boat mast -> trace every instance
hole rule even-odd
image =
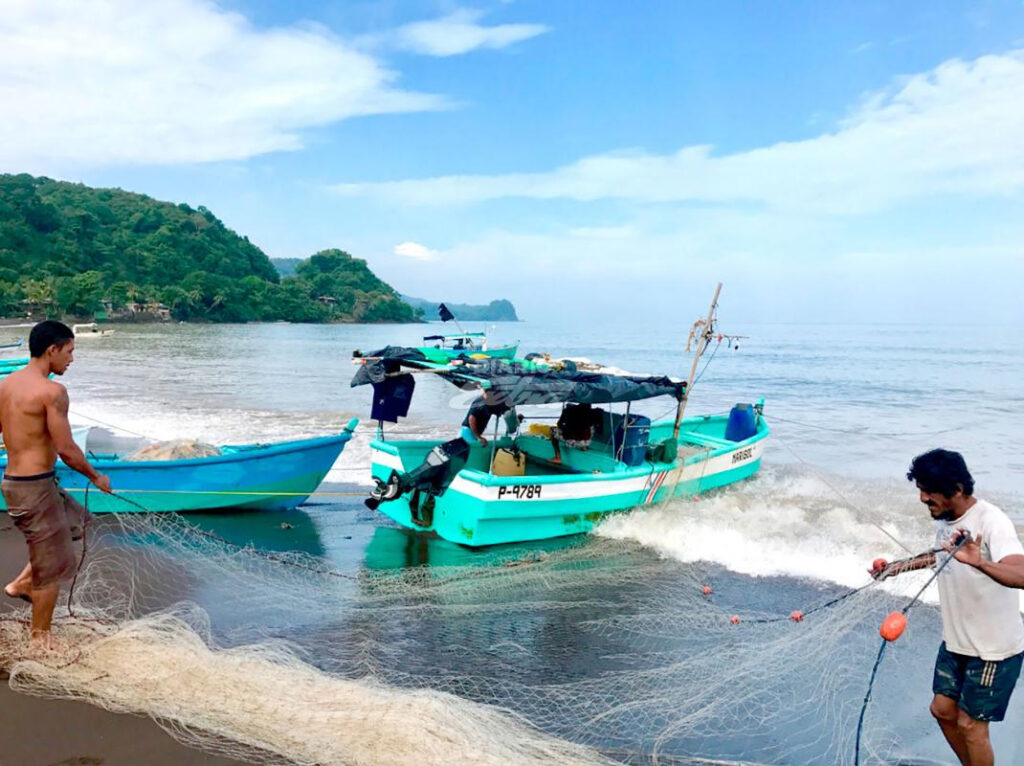
[[[699,362],[701,357],[714,335],[713,328],[713,322],[718,300],[723,284],[718,282],[702,332],[695,336],[696,346],[690,373],[685,390],[678,404],[672,439],[677,440],[679,435],[681,423],[685,409],[695,378]]]

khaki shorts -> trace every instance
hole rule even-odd
[[[73,541],[81,539],[90,517],[87,510],[60,488],[53,473],[30,477],[10,477],[5,474],[0,486],[11,520],[24,535],[28,544],[33,586],[42,587],[58,582],[74,574],[77,562]]]

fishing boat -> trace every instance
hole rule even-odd
[[[11,373],[21,369],[27,366],[29,362],[29,358],[11,358],[9,359],[0,359],[0,380],[1,380]]]
[[[441,362],[465,357],[510,359],[515,357],[518,347],[518,343],[499,347],[489,348],[487,334],[483,332],[469,332],[465,330],[445,304],[441,303],[438,308],[439,319],[443,322],[452,321],[459,329],[459,333],[447,334],[436,334],[423,337],[424,346],[418,349],[431,360]]]
[[[518,348],[518,343],[489,349],[487,335],[483,332],[466,332],[457,334],[435,335],[423,336],[424,346],[418,348],[426,355],[438,361],[446,361],[459,358],[463,356],[470,356],[509,359],[514,358]]]
[[[23,344],[23,340],[17,338],[15,341],[11,342],[0,343],[0,355],[11,353],[20,348]]]
[[[688,382],[665,377],[578,370],[575,364],[553,365],[532,360],[464,359],[446,364],[430,360],[416,349],[389,347],[362,358],[352,385],[373,384],[375,396],[372,417],[378,421],[377,437],[371,441],[372,476],[378,486],[366,503],[407,528],[436,534],[445,540],[472,547],[551,538],[588,532],[605,516],[733,484],[758,473],[769,428],[763,414],[763,402],[738,404],[727,415],[683,416],[701,354],[719,335],[715,329],[718,290],[707,318],[695,324],[698,344]],[[417,375],[436,375],[463,389],[475,387],[508,413],[496,419],[494,435],[485,447],[472,439],[434,440],[387,440],[383,425],[407,414]],[[527,416],[515,408],[554,403],[563,404],[561,423],[585,423],[584,433],[559,433],[539,422],[525,428]],[[653,423],[629,411],[632,402],[670,396],[676,403],[676,419]],[[626,405],[623,413],[611,411],[614,404]],[[498,435],[499,420],[505,422],[505,434]]]
[[[108,328],[100,328],[96,322],[91,323],[77,324],[73,325],[72,330],[76,340],[88,338],[105,337],[112,335],[115,331]]]
[[[115,495],[107,495],[93,488],[88,492],[88,507],[93,513],[169,512],[263,510],[287,510],[300,505],[316,490],[351,438],[359,420],[353,418],[339,434],[310,439],[219,447],[218,455],[170,460],[129,461],[124,454],[87,451],[87,456],[98,472],[109,476]],[[56,471],[60,485],[83,502],[88,481],[80,474],[58,461]],[[0,470],[6,467],[6,455],[0,451]],[[0,509],[7,510],[1,497]]]

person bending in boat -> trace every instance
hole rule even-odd
[[[82,539],[89,517],[87,510],[57,485],[54,468],[58,456],[69,466],[81,473],[103,492],[111,492],[109,479],[94,469],[74,441],[68,419],[69,397],[64,386],[49,379],[51,374],[62,375],[73,361],[74,335],[65,324],[49,320],[37,324],[31,331],[29,342],[31,358],[27,366],[0,381],[0,429],[7,451],[7,466],[0,486],[10,517],[27,541],[29,562],[18,576],[4,587],[5,595],[32,603],[31,635],[32,643],[49,649],[52,616],[62,581],[75,573],[77,561],[72,541]]]
[[[510,409],[506,403],[501,401],[487,390],[472,402],[462,423],[462,431],[460,435],[470,446],[477,445],[486,447],[488,442],[484,435],[492,416],[500,416]]]
[[[375,478],[376,486],[370,498],[363,502],[370,508],[375,510],[380,503],[393,500],[409,492],[424,492],[427,496],[429,504],[434,497],[442,494],[457,474],[465,465],[473,446],[487,446],[488,440],[483,436],[492,416],[500,415],[509,410],[509,406],[486,391],[473,401],[463,422],[459,437],[434,447],[428,454],[421,465],[405,474],[393,470],[386,482]]]
[[[961,454],[936,448],[915,458],[906,477],[917,484],[921,499],[936,522],[936,551],[891,564],[879,558],[870,572],[880,580],[907,571],[932,567],[954,556],[937,578],[944,635],[936,659],[931,710],[954,753],[965,766],[990,766],[995,760],[989,737],[989,722],[1003,719],[1024,659],[1024,632],[1017,589],[1024,588],[1024,548],[1009,517],[993,504],[973,496],[974,483]]]

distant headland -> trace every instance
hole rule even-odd
[[[405,298],[370,270],[365,261],[339,249],[326,249],[303,259],[272,259],[246,238],[227,228],[209,209],[161,201],[119,189],[103,189],[23,174],[0,174],[0,319],[33,321],[47,317],[77,320],[238,322],[265,321],[375,323],[416,322],[425,318],[420,303],[436,312],[437,304]],[[495,301],[486,307],[463,307],[455,314],[461,319],[515,319],[515,309],[506,301]]]

